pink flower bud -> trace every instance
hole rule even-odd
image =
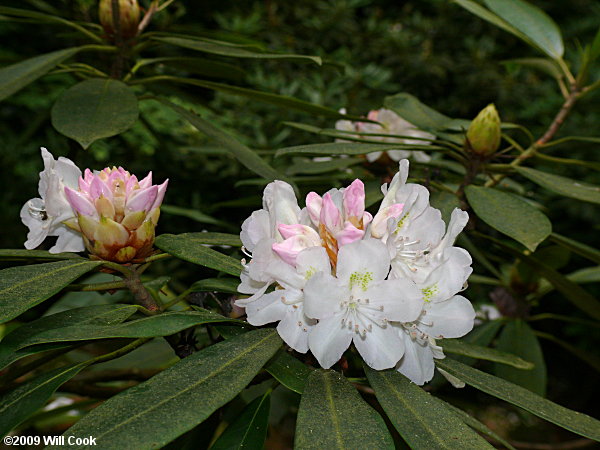
[[[376,238],[380,238],[384,236],[387,230],[387,222],[389,218],[397,218],[401,216],[403,210],[404,204],[396,203],[384,208],[378,212],[373,220],[371,227],[371,235]]]
[[[314,192],[310,192],[306,198],[306,207],[308,211],[310,218],[314,225],[318,226],[319,223],[323,200],[319,195]]]
[[[341,227],[341,216],[340,212],[338,208],[333,201],[330,193],[326,193],[323,197],[323,201],[322,208],[320,214],[320,222],[331,232],[337,230]]]
[[[343,230],[335,235],[335,237],[340,247],[351,243],[361,239],[366,231],[359,229],[349,222],[345,222],[345,226]]]

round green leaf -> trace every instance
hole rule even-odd
[[[487,224],[519,242],[532,251],[551,233],[552,229],[550,221],[544,214],[516,195],[510,194],[491,188],[475,186],[468,186],[465,191],[469,203],[477,215]]]
[[[117,80],[97,78],[81,82],[65,91],[53,106],[51,113],[52,125],[61,133],[77,141],[85,148],[98,139],[109,137],[123,132],[130,128],[136,121],[139,113],[137,99],[133,91],[125,84]]]

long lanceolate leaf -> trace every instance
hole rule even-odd
[[[197,233],[179,235],[165,234],[159,236],[155,242],[156,246],[172,255],[184,260],[200,265],[214,269],[236,276],[240,275],[242,268],[240,261],[221,253],[206,246],[205,241],[200,237],[196,238]]]
[[[21,267],[12,267],[0,271],[0,324],[14,318],[53,295],[82,275],[99,266],[102,262],[79,259],[75,259]]]
[[[0,397],[0,436],[6,435],[9,431],[29,417],[29,416],[42,407],[58,387],[73,377],[87,365],[87,363],[82,363],[71,366],[61,368],[46,372],[22,384],[13,390]]]
[[[241,143],[225,132],[203,119],[198,115],[183,108],[165,99],[156,98],[156,100],[171,108],[172,109],[202,133],[221,144],[242,164],[255,173],[269,180],[282,179],[283,177],[265,161],[253,151]]]
[[[501,351],[491,348],[472,344],[455,339],[444,339],[439,341],[440,344],[446,353],[451,353],[474,358],[498,362],[499,363],[521,369],[533,369],[533,364],[523,359],[508,352]]]
[[[180,361],[173,366],[150,379],[110,399],[94,410],[67,431],[66,436],[94,436],[99,449],[118,449],[129,448],[138,450],[159,448],[166,444],[208,418],[215,410],[235,397],[252,379],[280,347],[281,341],[274,330],[263,329],[249,332],[212,346]],[[75,444],[65,448],[78,448]],[[65,449],[61,446],[55,449]]]
[[[295,448],[300,450],[305,449],[389,449],[394,448],[392,439],[381,417],[370,406],[365,403],[352,385],[340,374],[331,370],[315,370],[308,379],[301,401],[296,425]]]
[[[524,388],[499,378],[480,371],[450,359],[437,360],[436,365],[468,384],[482,391],[520,407],[542,418],[571,431],[594,440],[600,441],[600,421],[581,413],[570,410],[537,395]]]
[[[366,373],[370,383],[374,390],[378,399],[392,423],[407,443],[414,449],[454,449],[458,447],[466,449],[477,449],[494,448],[468,427],[454,414],[444,407],[444,403],[426,392],[396,371],[376,371],[365,366]]]
[[[560,176],[530,168],[522,167],[516,167],[517,172],[535,183],[549,190],[557,193],[561,195],[583,201],[600,204],[600,186],[592,185]]]

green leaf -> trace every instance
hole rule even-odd
[[[200,223],[205,223],[217,225],[221,225],[224,223],[219,220],[201,212],[197,210],[191,209],[170,205],[161,204],[161,213],[163,213],[186,217],[196,221]]]
[[[267,393],[253,400],[225,430],[210,448],[212,450],[232,450],[236,449],[263,450],[266,439],[269,419],[270,405],[270,390]]]
[[[494,13],[476,2],[471,0],[454,0],[455,3],[484,20],[516,36],[533,47],[538,48],[534,42],[524,34]]]
[[[532,369],[535,365],[511,353],[518,353],[506,348],[501,351],[492,348],[471,344],[455,339],[444,339],[439,341],[439,345],[443,348],[444,352],[451,353],[474,358],[497,362],[506,365],[521,369]]]
[[[455,124],[455,120],[438,112],[421,102],[414,96],[408,93],[399,93],[394,95],[386,97],[384,101],[384,106],[393,111],[403,118],[417,127],[426,130],[442,130],[447,129]]]
[[[436,360],[436,365],[468,384],[482,391],[520,407],[544,419],[573,432],[596,441],[600,440],[600,422],[584,414],[570,410],[543,398],[519,386],[447,358],[443,360]]]
[[[83,259],[75,253],[49,253],[48,251],[40,250],[10,249],[0,249],[0,260],[7,261],[51,261],[73,259]]]
[[[567,197],[598,204],[600,204],[600,187],[584,183],[564,177],[533,169],[524,167],[515,167],[516,171],[533,182],[551,191]]]
[[[485,425],[473,417],[471,415],[447,402],[444,402],[444,405],[457,415],[462,421],[470,427],[479,432],[485,435],[490,437],[503,445],[510,450],[516,450],[510,443],[498,435],[490,429]]]
[[[394,449],[393,441],[381,417],[360,396],[356,390],[342,375],[334,370],[314,370],[309,377],[302,396],[297,418],[294,448],[299,450],[308,449],[351,449],[359,447],[365,449]]]
[[[491,343],[503,324],[502,320],[493,320],[484,323],[476,327],[468,334],[462,338],[464,342],[484,347],[487,347]],[[473,365],[477,360],[473,358],[460,356],[456,356],[455,359],[467,365]]]
[[[515,64],[527,67],[538,70],[549,75],[554,78],[559,80],[563,78],[563,74],[559,66],[552,59],[540,58],[517,58],[515,59],[505,60],[501,62],[506,65]]]
[[[215,269],[234,276],[239,276],[241,272],[242,268],[240,261],[234,258],[225,255],[208,247],[203,243],[203,239],[196,235],[204,233],[190,233],[180,235],[164,234],[157,237],[155,243],[156,247],[176,257],[192,263]]]
[[[200,116],[164,99],[156,98],[156,100],[168,106],[185,119],[198,130],[210,138],[220,143],[242,164],[250,170],[259,175],[269,180],[284,179],[282,176],[257,154],[225,132],[200,117]]]
[[[145,338],[167,336],[197,325],[224,322],[238,322],[234,319],[230,319],[209,311],[182,311],[166,312],[159,315],[151,316],[127,322],[109,325],[93,324],[81,324],[47,330],[25,339],[19,343],[19,349],[32,345],[52,342],[79,341],[115,338]]]
[[[40,55],[0,69],[0,102],[45,74],[51,70],[56,66],[68,58],[74,55],[81,50],[81,47],[74,47]]]
[[[536,336],[550,341],[560,346],[564,349],[571,353],[582,361],[586,363],[591,367],[600,373],[600,358],[595,354],[585,351],[562,340],[557,338],[551,334],[536,331],[535,334]]]
[[[224,278],[208,278],[193,283],[190,287],[191,292],[214,291],[234,294],[238,294],[237,288],[240,283],[240,279]]]
[[[491,188],[470,185],[465,190],[467,200],[479,218],[492,227],[521,243],[530,250],[534,251],[538,245],[548,237],[552,230],[551,224],[547,217],[520,197]]]
[[[159,82],[163,81],[188,84],[209,89],[216,91],[248,98],[283,107],[284,108],[296,110],[318,116],[322,116],[333,119],[344,119],[349,117],[333,109],[329,108],[302,100],[289,96],[277,94],[220,83],[204,80],[177,77],[164,75],[154,77],[142,80],[145,84],[152,81]]]
[[[550,236],[550,240],[596,263],[600,265],[600,251],[595,248],[590,246],[571,239],[553,232]]]
[[[277,331],[262,328],[211,346],[184,359],[150,379],[111,398],[95,409],[68,430],[64,436],[94,436],[99,449],[118,449],[129,448],[141,450],[159,448],[191,429],[206,419],[217,409],[235,397],[254,377],[281,345]],[[52,449],[77,448],[73,444]],[[167,418],[176,418],[176,420],[164,420]]]
[[[84,274],[97,267],[102,263],[97,261],[79,260],[62,261],[11,268],[0,270],[0,323],[10,320],[47,299]]]
[[[73,377],[85,367],[88,363],[82,363],[74,365],[60,368],[46,372],[22,384],[0,397],[0,435],[4,436],[39,409],[44,406],[53,393],[64,383]]]
[[[137,121],[139,113],[137,97],[131,88],[118,80],[97,78],[83,81],[64,91],[52,107],[51,114],[52,124],[57,131],[75,140],[85,149],[96,140],[116,135],[127,130]]]
[[[71,326],[83,326],[91,324],[100,325],[120,324],[139,309],[134,305],[98,305],[74,309],[42,317],[17,328],[3,338],[0,342],[0,369],[23,357],[51,349],[62,348],[66,346],[53,344],[30,347],[25,349],[20,349],[25,340],[34,338],[40,333]]]
[[[264,53],[246,46],[231,45],[231,43],[199,38],[195,37],[191,38],[175,37],[154,37],[151,39],[161,42],[193,50],[211,54],[215,54],[223,56],[239,58],[264,59],[279,59],[295,61],[311,61],[321,66],[322,62],[321,57],[290,54],[268,53]]]
[[[278,149],[275,154],[276,158],[283,155],[297,155],[301,154],[308,155],[360,155],[380,151],[385,151],[397,149],[409,149],[416,150],[414,145],[408,146],[400,144],[364,144],[356,143],[338,142],[336,143],[312,144],[289,147]],[[422,146],[429,148],[432,146]]]
[[[564,46],[560,30],[554,21],[543,11],[537,7],[523,0],[483,0],[488,8],[524,35],[528,37],[536,46],[553,59],[560,59],[564,53]]]
[[[518,319],[508,322],[501,332],[496,346],[498,350],[512,353],[532,362],[534,366],[533,370],[522,370],[504,365],[496,364],[494,371],[496,375],[506,380],[519,385],[541,396],[545,396],[547,380],[546,367],[543,354],[537,338],[529,326],[523,321]]]
[[[184,233],[176,235],[165,234],[164,236],[176,236],[181,239],[187,239],[197,244],[216,245],[222,245],[236,247],[241,247],[242,243],[238,234],[234,234],[211,232],[196,232],[194,233]]]
[[[307,380],[313,370],[293,356],[288,353],[282,348],[268,363],[265,368],[276,380],[289,389],[302,395]]]
[[[151,58],[142,60],[137,63],[140,67],[152,64],[162,64],[196,75],[203,77],[216,78],[222,80],[232,80],[238,82],[242,81],[246,72],[237,65],[220,62],[206,58],[192,57],[176,57],[163,57]]]
[[[380,403],[393,425],[411,448],[418,449],[471,449],[494,448],[469,428],[454,414],[447,409],[442,401],[434,397],[412,382],[395,370],[377,371],[365,366],[365,371],[368,379]]]
[[[337,158],[326,161],[316,161],[305,159],[297,160],[288,166],[286,173],[289,175],[304,174],[319,174],[347,169],[350,166],[363,162],[362,158]]]

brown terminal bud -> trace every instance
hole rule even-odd
[[[140,8],[137,0],[117,0],[119,8],[119,21],[120,37],[125,40],[133,38],[137,33],[140,17]],[[100,22],[106,33],[110,38],[114,38],[117,33],[117,24],[115,23],[113,15],[112,0],[100,0],[99,7],[99,16]]]
[[[488,156],[494,153],[500,147],[501,131],[501,123],[500,118],[494,104],[490,104],[479,113],[471,123],[466,133],[467,141],[466,145],[473,153],[484,156]]]

